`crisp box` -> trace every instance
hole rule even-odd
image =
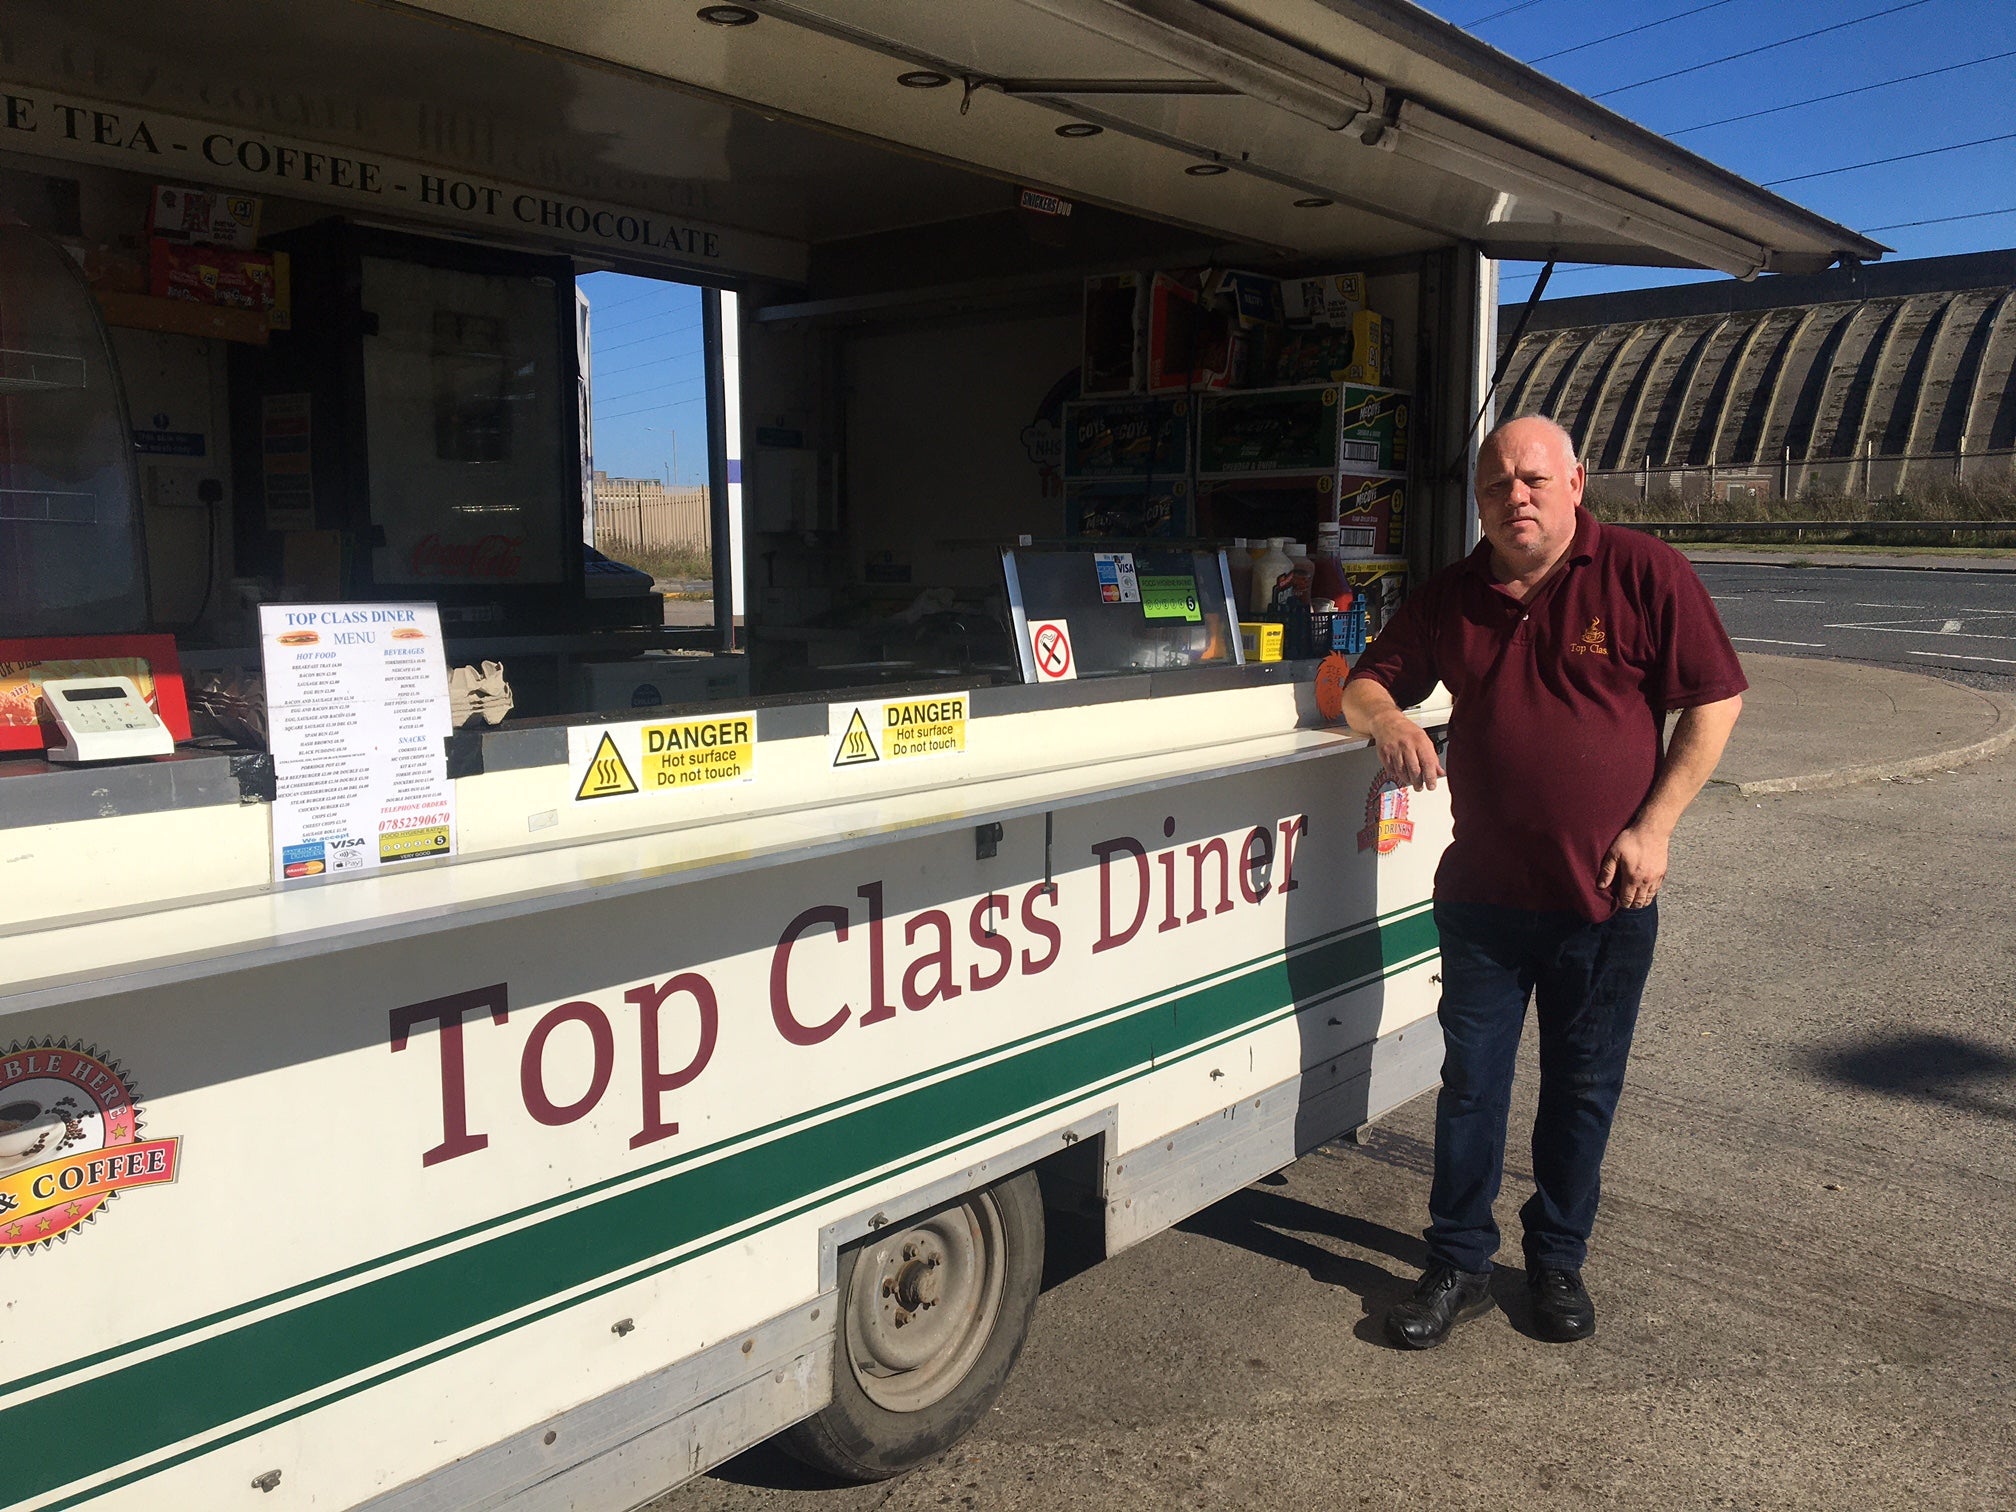
[[[1103,539],[1182,537],[1191,533],[1189,484],[1181,476],[1148,483],[1140,480],[1115,479],[1066,483],[1064,532],[1067,537]]]
[[[1411,416],[1411,401],[1408,395],[1394,390],[1351,384],[1342,387],[1339,406],[1339,464],[1352,472],[1405,472],[1408,462],[1408,429]]]
[[[1281,295],[1285,317],[1292,322],[1334,326],[1349,326],[1353,316],[1364,309],[1366,302],[1365,278],[1362,273],[1344,273],[1281,280]]]
[[[1199,402],[1199,471],[1201,475],[1327,471],[1337,466],[1339,388],[1334,384],[1278,389],[1239,391],[1210,395]]]
[[[150,254],[150,294],[195,303],[245,309],[263,313],[272,311],[276,302],[276,279],[273,255],[208,246],[184,245],[154,237]]]
[[[1167,399],[1147,398],[1081,400],[1064,405],[1063,474],[1068,479],[1137,478],[1171,479],[1188,475],[1193,400],[1181,396]]]
[[[1399,555],[1403,553],[1406,521],[1406,481],[1400,478],[1343,476],[1336,481],[1336,519],[1345,527],[1371,519],[1379,526],[1372,555]]]

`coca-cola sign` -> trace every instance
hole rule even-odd
[[[429,533],[415,544],[409,556],[408,567],[410,574],[416,579],[511,580],[521,577],[524,565],[520,552],[527,538],[491,534],[469,541],[445,541],[436,533]]]

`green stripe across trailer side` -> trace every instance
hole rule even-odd
[[[1437,948],[1432,915],[1426,909],[1250,969],[1233,977],[795,1131],[582,1208],[562,1213],[42,1395],[0,1412],[0,1505],[14,1505],[176,1444],[633,1266],[971,1132],[1059,1103],[1260,1020],[1331,985],[1378,977]],[[338,1388],[189,1450],[199,1454],[350,1393]],[[439,1357],[437,1353],[379,1374],[381,1382]],[[113,1488],[103,1483],[56,1504],[60,1508]],[[118,1485],[161,1469],[156,1463],[119,1478]],[[486,1333],[485,1338],[532,1320],[523,1317]]]

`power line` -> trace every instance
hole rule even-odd
[[[1964,149],[2016,139],[2016,131],[1997,135],[1828,169],[1810,172],[1765,182],[1762,187],[1774,187],[1862,169],[1929,157]]]
[[[1709,0],[1709,2],[1658,20],[1645,23],[1526,61],[1533,66],[1675,22],[1732,3],[1732,0]]]
[[[1763,53],[1929,4],[1931,0],[1906,0],[1902,4],[1775,42],[1751,48],[1641,80],[1593,95],[1592,99],[1601,100],[1652,84],[1695,73],[1733,61]]]
[[[1464,29],[1473,30],[1478,27],[1546,2],[1546,0],[1523,0],[1523,3],[1512,5],[1486,15],[1470,22],[1462,23]]]
[[[1918,73],[1909,74],[1784,104],[1747,112],[1665,132],[1669,138],[1827,102],[1990,63],[2016,57],[2016,49],[1965,61]]]
[[[638,312],[630,314],[619,320],[607,318],[606,310],[597,310],[591,305],[591,313],[596,329],[601,333],[642,325],[654,321],[691,315],[697,311],[694,302],[681,301],[647,312]]]
[[[1556,268],[1553,276],[1557,278],[1571,274],[1592,271],[1617,265],[1607,264],[1562,265]],[[1537,278],[1541,275],[1537,272],[1516,274],[1500,279],[1501,283],[1530,281]]]
[[[675,318],[693,313],[690,309],[672,308],[634,316],[621,321],[598,322],[591,330],[593,335],[600,337],[629,329],[642,327],[667,318]],[[697,328],[697,323],[680,329]]]
[[[1900,223],[1894,223],[1866,228],[1862,234],[1872,234],[1876,232],[1913,228],[2007,215],[2016,214],[2016,206],[2000,209],[1932,218]]]
[[[700,322],[696,322],[690,325],[665,332],[656,333],[628,341],[607,346],[595,347],[590,350],[605,352],[619,350],[653,341],[662,341],[685,332],[699,328]]]
[[[640,361],[615,368],[596,370],[593,375],[594,381],[607,381],[614,377],[638,372],[648,368],[662,367],[672,363],[696,358],[701,354],[691,347],[681,351],[650,356]]]
[[[702,395],[664,404],[655,405],[609,415],[593,416],[594,423],[605,423],[664,410],[702,402],[706,396]]]
[[[702,373],[665,383],[651,383],[642,388],[608,394],[596,393],[595,403],[619,403],[625,400],[645,395],[673,391],[705,380],[706,375]]]
[[[598,313],[621,308],[652,297],[660,292],[656,287],[620,300],[611,301],[605,304],[597,304],[591,290],[589,294],[591,311]]]

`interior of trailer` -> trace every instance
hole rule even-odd
[[[1351,650],[1419,573],[1468,545],[1465,478],[1491,318],[1482,255],[1577,255],[1756,268],[1830,259],[1833,230],[1638,132],[1563,134],[1568,106],[1450,52],[1460,34],[1407,37],[1327,9],[1309,25],[1414,81],[1407,95],[1225,18],[1203,39],[1093,0],[1029,0],[968,24],[905,0],[877,30],[824,0],[639,13],[611,4],[570,32],[552,7],[325,0],[285,8],[196,0],[170,14],[97,0],[22,0],[0,17],[7,78],[0,183],[10,274],[0,293],[0,641],[169,634],[189,683],[197,739],[257,747],[262,603],[436,602],[470,722],[522,722],[953,680],[963,686],[1042,681],[1031,630],[1064,610],[1099,625],[1073,677]],[[697,291],[703,369],[678,402],[703,411],[710,598],[597,548],[596,279],[653,280]],[[1465,92],[1526,133],[1517,147],[1460,124]],[[645,374],[622,398],[670,403]]]
[[[42,249],[0,297],[16,353],[61,347],[83,392],[21,380],[6,391],[5,636],[173,635],[203,740],[257,743],[262,602],[438,601],[451,666],[497,664],[518,721],[952,679],[965,686],[1031,680],[1028,633],[1002,552],[1072,553],[1095,591],[1093,556],[1143,552],[1202,583],[1209,614],[1089,640],[1075,676],[1243,660],[1235,622],[1276,617],[1250,586],[1250,563],[1270,538],[1313,558],[1319,524],[1339,516],[1336,448],[1289,478],[1264,455],[1228,462],[1256,476],[1200,475],[1197,432],[1215,402],[1238,391],[1295,388],[1287,414],[1246,419],[1247,436],[1339,403],[1357,308],[1384,318],[1383,366],[1358,387],[1406,397],[1418,382],[1425,266],[1442,250],[1393,251],[1390,235],[1318,255],[1087,201],[670,88],[576,66],[559,90],[532,88],[524,50],[461,35],[466,98],[441,105],[437,127],[500,120],[503,101],[572,100],[564,119],[628,120],[644,143],[703,140],[719,155],[706,213],[790,232],[806,249],[802,277],[785,279],[568,250],[541,236],[477,235],[350,213],[294,189],[304,168],[250,131],[205,138],[202,155],[266,170],[273,185],[253,195],[218,188],[200,171],[134,170],[0,149],[0,207],[12,244]],[[594,549],[595,408],[586,383],[595,315],[582,282],[598,272],[705,288],[706,475],[715,486],[715,598],[672,614],[652,577]],[[134,67],[173,71],[222,118],[285,108],[213,89],[217,54],[145,23],[119,46]],[[1391,532],[1358,531],[1350,555],[1383,558],[1389,596],[1425,547],[1384,500]],[[392,83],[350,81],[354,117],[293,101],[321,138],[364,155],[364,100]],[[1359,280],[1349,305],[1290,322],[1280,300],[1300,274]],[[539,140],[557,178],[571,153],[618,150],[554,119]],[[403,57],[440,45],[439,28],[395,14]],[[28,105],[44,130],[123,130]],[[1404,498],[1407,462],[1360,467]],[[315,51],[311,41],[263,64],[276,81]],[[936,76],[889,86],[922,97],[960,88]],[[69,470],[36,465],[35,448],[72,451]],[[76,482],[109,466],[87,504]]]

